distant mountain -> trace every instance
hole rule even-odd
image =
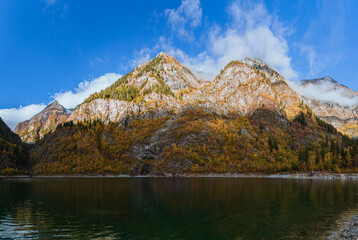
[[[29,166],[29,156],[25,145],[21,141],[20,137],[12,132],[10,128],[9,128],[0,117],[0,175],[22,174],[26,174]]]
[[[336,81],[329,76],[324,76],[326,77],[316,79],[300,80],[302,81],[294,82],[297,86],[295,88],[299,93],[307,98],[311,98],[325,102],[330,103],[334,103],[338,104],[342,106],[349,106],[358,105],[358,92],[352,90]]]
[[[54,130],[58,124],[65,122],[70,115],[70,111],[62,106],[56,101],[51,102],[46,108],[36,115],[30,119],[19,123],[15,128],[14,132],[19,135],[24,142],[34,142],[42,138],[46,134]]]
[[[337,129],[343,133],[356,137],[358,136],[358,92],[354,91],[332,79],[329,75],[325,77],[309,80],[304,80],[296,82],[289,82],[290,86],[301,95],[305,103],[309,105],[316,114],[322,119],[334,125]]]
[[[322,170],[333,171],[351,171],[358,168],[357,144],[353,139],[340,135],[334,127],[317,117],[301,96],[289,86],[287,81],[276,71],[257,59],[247,59],[230,62],[212,82],[202,81],[173,57],[161,53],[153,59],[137,67],[109,87],[90,96],[72,112],[65,123],[59,125],[56,130],[36,143],[31,153],[33,164],[33,169],[36,174],[105,174],[121,173],[134,174],[173,175],[191,173],[213,173],[306,171]]]

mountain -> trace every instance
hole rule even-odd
[[[22,174],[26,174],[27,172],[29,156],[26,146],[22,143],[20,137],[12,132],[10,128],[9,128],[0,117],[0,175]]]
[[[172,175],[194,173],[229,173],[252,172],[269,173],[285,171],[312,171],[316,170],[337,171],[355,171],[358,165],[357,142],[338,133],[334,127],[315,116],[310,107],[303,103],[303,98],[292,89],[280,74],[259,60],[251,59],[230,62],[212,82],[203,81],[199,79],[173,57],[161,53],[153,59],[137,67],[109,87],[90,96],[72,112],[65,123],[58,125],[55,131],[37,142],[31,152],[34,174],[113,174],[122,173],[136,175]]]
[[[36,115],[29,120],[27,120],[18,124],[15,129],[14,132],[19,135],[24,142],[34,142],[40,139],[45,135],[54,130],[58,124],[65,122],[69,116],[70,112],[56,101],[51,102],[46,108]]]
[[[325,77],[309,80],[304,80],[296,82],[290,82],[290,86],[301,95],[305,103],[323,120],[333,125],[341,132],[354,137],[358,137],[358,92],[354,91],[332,79],[329,75]]]
[[[279,106],[269,100],[274,98],[280,102],[279,108],[283,106],[285,114],[288,114],[290,119],[300,111],[298,102],[303,101],[322,119],[334,125],[340,131],[351,136],[358,136],[357,115],[358,93],[340,84],[328,76],[319,79],[305,80],[298,82],[287,81],[276,71],[258,59],[244,58],[241,63],[259,72],[263,76],[269,80],[273,88],[267,86],[265,91],[263,85],[256,89],[259,93],[250,90],[241,85],[240,90],[232,88],[232,83],[222,94],[221,98],[228,98],[223,95],[232,96],[240,92],[240,96],[232,97],[228,100],[213,99],[213,92],[218,95],[221,90],[208,89],[219,84],[218,81],[230,81],[230,79],[214,79],[214,83],[197,78],[189,69],[183,66],[174,58],[169,56],[164,53],[160,53],[151,61],[142,64],[108,88],[91,96],[69,117],[69,111],[56,102],[51,103],[44,111],[27,121],[19,123],[15,130],[25,142],[33,142],[54,130],[57,124],[67,121],[79,121],[100,119],[105,123],[116,121],[128,120],[133,114],[139,114],[144,118],[149,114],[161,116],[173,112],[188,108],[192,105],[196,105],[206,101],[206,105],[211,107],[213,111],[220,114],[235,111],[245,115],[250,113],[260,105],[273,106]],[[197,77],[202,75],[196,72]],[[251,87],[250,83],[246,85]],[[208,96],[204,95],[210,92]],[[255,99],[258,94],[259,98]]]
[[[247,59],[241,61],[233,61],[226,66],[217,77],[214,81],[200,89],[192,99],[199,99],[200,102],[207,101],[206,105],[211,105],[213,110],[219,113],[228,114],[229,112],[241,115],[250,115],[258,109],[267,109],[275,112],[280,115],[283,114],[290,119],[297,115],[301,110],[299,106],[301,102],[301,98],[288,86],[284,78],[271,69],[266,68],[250,64],[255,60]]]
[[[249,115],[257,109],[264,107],[281,113],[288,114],[291,119],[300,112],[301,98],[287,84],[283,78],[276,72],[265,72],[252,67],[244,62],[235,61],[230,63],[214,81],[210,82],[199,80],[187,68],[182,66],[176,59],[165,54],[161,53],[150,62],[140,65],[108,88],[90,96],[84,103],[74,110],[68,120],[76,121],[93,120],[99,119],[105,123],[121,121],[135,115],[143,118],[157,116],[163,116],[185,110],[198,108],[204,108],[209,111],[225,115],[231,113],[245,115]]]
[[[93,94],[74,110],[68,120],[77,121],[101,119],[105,123],[116,121],[120,121],[134,115],[153,115],[161,116],[180,109],[183,101],[183,96],[189,94],[202,86],[204,82],[193,75],[189,69],[183,66],[174,58],[160,52],[155,58],[150,61],[140,65],[120,79],[111,86],[98,93]]]

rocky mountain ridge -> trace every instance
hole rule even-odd
[[[14,132],[19,135],[24,142],[34,142],[39,139],[43,138],[43,136],[56,129],[57,125],[66,121],[70,115],[70,111],[62,106],[56,100],[51,103],[43,110],[27,121],[21,122],[15,128]]]
[[[330,92],[338,92],[343,96],[348,97],[346,98],[352,99],[356,97],[358,97],[358,92],[348,88],[347,86],[341,84],[335,80],[331,77],[327,75],[327,76],[321,78],[313,79],[307,79],[299,81],[299,85],[306,87],[312,86],[321,87],[323,92],[329,93]],[[335,99],[331,99],[331,101],[335,101]]]
[[[249,115],[253,114],[256,110],[263,109],[273,110],[280,115],[292,120],[301,110],[302,101],[309,106],[321,118],[337,127],[339,131],[354,136],[358,136],[357,123],[357,107],[345,106],[308,97],[300,91],[313,85],[320,85],[328,81],[331,85],[323,90],[329,93],[333,91],[344,92],[346,97],[355,98],[358,94],[328,77],[322,79],[304,80],[298,84],[287,81],[276,71],[263,62],[257,59],[246,58],[241,61],[231,61],[213,81],[204,81],[197,77],[187,68],[183,66],[174,58],[160,52],[153,60],[141,64],[109,87],[90,96],[69,115],[63,107],[51,108],[58,110],[50,111],[46,110],[27,121],[20,123],[15,130],[25,142],[32,142],[42,138],[47,133],[54,130],[57,124],[67,121],[74,122],[99,119],[106,124],[113,122],[122,122],[126,123],[134,118],[151,118],[162,117],[188,110],[201,109],[217,114],[226,116],[230,114]]]
[[[162,117],[170,114],[192,109],[201,109],[221,115],[235,114],[244,115],[249,115],[261,108],[273,110],[292,118],[299,113],[301,99],[287,84],[282,76],[268,69],[265,71],[254,68],[244,62],[232,61],[213,82],[200,81],[186,68],[181,65],[176,59],[160,52],[153,60],[138,67],[108,88],[91,96],[72,113],[68,120],[76,122],[77,121],[101,119],[104,123],[119,122],[132,116],[149,117]]]
[[[358,171],[358,151],[357,142],[348,137],[338,133],[334,127],[318,118],[300,95],[296,93],[279,73],[260,61],[249,59],[230,62],[212,82],[206,82],[199,79],[175,59],[162,53],[150,61],[140,65],[107,88],[90,96],[71,113],[66,122],[57,126],[55,131],[37,142],[31,152],[34,174],[115,174],[120,173],[136,175],[170,175],[193,173],[213,173],[264,172],[269,173],[285,171]]]

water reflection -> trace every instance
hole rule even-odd
[[[155,179],[139,178],[135,179],[117,178],[63,178],[61,179],[44,179],[0,180],[0,238],[16,239],[21,238],[34,238],[51,239],[55,238],[134,239],[290,239],[313,239],[333,226],[335,221],[342,212],[355,208],[357,203],[357,183],[352,181],[326,181],[271,179]]]

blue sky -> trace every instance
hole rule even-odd
[[[146,1],[110,1],[30,0],[0,0],[0,75],[1,79],[0,102],[0,115],[12,128],[19,121],[25,120],[39,111],[52,100],[56,99],[66,107],[73,107],[80,103],[86,96],[107,86],[141,62],[152,58],[161,51],[176,57],[185,65],[194,70],[208,72],[214,75],[231,60],[240,59],[246,56],[260,58],[276,69],[286,77],[295,80],[320,77],[329,75],[341,83],[358,91],[358,78],[356,72],[358,49],[358,14],[358,1],[351,0],[341,1],[322,0],[312,1],[280,1],[276,0],[256,1],[239,0],[221,1],[200,0]]]

